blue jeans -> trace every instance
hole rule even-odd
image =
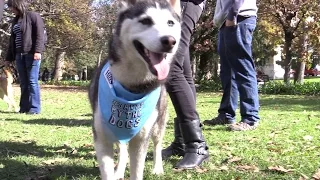
[[[21,92],[20,103],[20,112],[40,113],[41,109],[40,96],[40,88],[38,82],[39,72],[41,61],[39,60],[34,60],[34,55],[32,54],[24,54],[26,55],[17,54],[16,57],[16,63],[18,71],[20,83]]]
[[[220,55],[220,77],[222,82],[223,94],[219,110],[218,110],[220,118],[225,118],[231,122],[235,122],[236,111],[238,103],[238,96],[240,96],[240,105],[241,121],[253,125],[259,121],[258,110],[259,112],[259,101],[257,83],[254,61],[252,55],[252,38],[253,32],[256,26],[256,17],[240,17],[238,19],[238,23],[236,26],[228,27],[224,26],[220,29],[219,34],[218,50]]]

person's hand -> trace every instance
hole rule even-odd
[[[4,65],[7,67],[9,67],[11,62],[9,61],[4,61]]]
[[[34,60],[41,60],[41,53],[35,53],[34,56]]]
[[[237,25],[236,21],[231,21],[227,19],[225,23],[225,27],[226,25],[228,27]]]

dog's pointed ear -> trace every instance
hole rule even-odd
[[[137,0],[121,0],[120,3],[120,12],[121,12],[127,9],[135,4]]]
[[[181,16],[181,11],[180,0],[168,0],[169,3],[177,14],[180,16]]]

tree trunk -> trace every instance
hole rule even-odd
[[[191,63],[190,61],[191,65],[192,75],[193,79],[196,79],[197,69],[197,56],[193,56],[189,58],[192,58]]]
[[[285,72],[284,75],[284,83],[288,84],[290,81],[290,73],[291,69],[292,55],[291,49],[293,38],[294,38],[293,33],[289,32],[285,32],[285,46],[284,48],[285,52],[284,67]]]
[[[306,63],[308,51],[308,39],[306,25],[305,21],[303,21],[303,36],[300,36],[300,48],[299,57],[298,61],[299,60],[298,64],[294,78],[294,82],[295,84],[297,83],[302,84],[304,79],[304,74]]]
[[[98,59],[96,65],[96,67],[99,67],[100,66],[102,57],[103,51],[105,48],[107,44],[107,42],[103,42],[105,43],[101,46],[100,45],[100,49]]]
[[[299,83],[297,84],[302,84],[304,79],[304,72],[306,63],[305,60],[301,60],[303,61],[299,61],[297,64],[296,74],[295,72],[294,76],[294,82],[295,84]]]
[[[212,61],[213,65],[212,72],[211,72],[214,79],[217,79],[219,74],[218,72],[219,68],[219,56],[215,54],[214,55]]]
[[[56,55],[55,66],[54,72],[54,76],[53,80],[56,81],[58,81],[62,79],[63,70],[64,60],[64,59],[66,52],[62,51],[58,51]]]
[[[103,51],[101,47],[99,54],[97,62],[96,67],[99,67],[101,63],[101,59]]]
[[[211,78],[212,76],[211,71],[213,68],[213,62],[212,58],[213,56],[213,52],[209,51],[205,52],[203,52],[200,56],[199,68],[198,72],[198,76],[197,82],[201,81],[202,80],[206,80]]]

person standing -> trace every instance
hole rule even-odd
[[[219,113],[218,117],[204,121],[204,125],[222,125],[229,124],[228,128],[233,131],[239,131],[254,130],[258,125],[260,119],[258,114],[259,110],[259,100],[256,74],[254,62],[252,55],[252,43],[253,33],[256,27],[257,15],[257,9],[256,0],[217,0],[214,17],[214,25],[219,28],[218,49],[220,57],[220,74],[223,90],[223,94],[218,112]],[[238,102],[238,96],[240,96],[240,107],[241,121],[236,123],[235,119]]]
[[[44,39],[44,23],[41,17],[37,12],[27,11],[26,1],[22,0],[8,0],[8,6],[13,13],[15,14],[15,18],[12,22],[12,27],[10,39],[5,64],[8,65],[15,60],[18,71],[20,83],[21,92],[20,103],[20,113],[35,114],[39,114],[41,110],[40,95],[40,88],[38,82],[39,76],[39,72],[41,60],[41,53],[45,50]]]
[[[177,52],[171,65],[169,76],[167,80],[166,87],[176,112],[177,118],[174,119],[174,134],[175,138],[171,145],[162,151],[162,156],[164,160],[174,155],[184,156],[176,165],[175,168],[180,169],[192,169],[199,166],[209,158],[208,147],[203,136],[199,116],[196,110],[196,92],[191,69],[189,47],[191,36],[203,10],[204,4],[203,0],[181,0],[182,16],[182,27],[181,38]]]

